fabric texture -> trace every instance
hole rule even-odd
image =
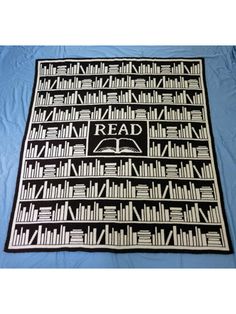
[[[1,245],[0,262],[0,267],[235,267],[235,254],[226,255],[209,254],[199,255],[183,253],[176,254],[168,253],[130,253],[122,254],[106,253],[74,252],[26,253],[16,254],[3,252],[4,245],[14,194],[22,139],[27,119],[32,91],[34,74],[35,59],[59,58],[112,57],[163,57],[167,58],[190,57],[203,57],[205,61],[205,67],[212,126],[218,163],[224,198],[226,214],[233,246],[235,242],[235,215],[234,211],[235,201],[235,187],[233,178],[236,171],[234,154],[235,148],[235,128],[234,124],[235,104],[235,90],[236,80],[235,71],[236,67],[235,58],[235,47],[157,47],[153,46],[145,47],[97,47],[0,47],[0,82],[1,86],[0,129],[2,144],[0,159],[0,171],[3,184],[1,186],[2,203],[1,207],[0,236]]]

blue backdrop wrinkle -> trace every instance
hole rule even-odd
[[[236,268],[236,253],[227,255],[213,254],[165,253],[119,253],[63,252],[5,253],[3,250],[6,238],[14,194],[22,140],[24,132],[30,104],[34,79],[35,59],[60,58],[103,57],[205,57],[206,80],[210,106],[210,110],[218,164],[223,192],[227,218],[234,251],[236,246],[236,142],[236,47],[230,46],[0,46],[0,179],[0,268],[138,268],[168,268],[193,267]]]

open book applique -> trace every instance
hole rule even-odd
[[[138,145],[133,139],[122,138],[116,139],[118,138],[108,138],[110,139],[105,139],[101,140],[94,150],[93,152],[96,153],[113,153],[117,154],[126,153],[142,153],[142,151]]]

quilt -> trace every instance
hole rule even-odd
[[[127,252],[198,252],[231,253],[231,245],[225,213],[212,133],[206,85],[204,77],[204,60],[200,58],[159,59],[155,58],[90,58],[88,59],[57,59],[37,60],[34,86],[30,111],[23,141],[15,196],[5,249],[6,252],[69,250],[81,250]]]

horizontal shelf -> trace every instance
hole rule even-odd
[[[144,249],[150,252],[157,250],[161,251],[165,249],[174,251],[177,250],[177,251],[182,250],[186,252],[188,249],[190,254],[200,251],[200,252],[204,251],[213,253],[216,251],[229,252],[229,246],[219,245],[208,245],[210,246],[196,245],[171,245],[167,244],[159,245],[147,245],[143,244],[121,245],[112,244],[114,245],[106,244],[75,244],[71,243],[69,244],[47,244],[25,245],[14,245],[10,244],[9,249],[13,251],[27,250],[31,250],[33,249],[38,250],[53,249],[51,250],[58,249],[73,250],[78,248],[85,249],[102,249],[100,250],[106,249],[117,250],[117,253],[119,253],[119,250],[140,250]]]
[[[186,141],[184,140],[189,141],[209,141],[209,139],[193,138],[170,138],[172,137],[159,138],[149,137],[149,140],[161,140],[176,141],[176,140],[179,141],[177,140]]]
[[[180,201],[181,202],[202,202],[206,203],[207,202],[211,203],[215,203],[219,202],[215,199],[213,200],[200,200],[196,199],[192,200],[188,199],[165,199],[167,198],[161,199],[162,198],[157,199],[151,198],[136,198],[138,197],[132,198],[115,198],[105,197],[106,200],[110,200],[119,201],[125,200],[144,201],[166,201],[170,202],[171,201],[176,202]],[[51,201],[57,201],[76,200],[82,201],[85,200],[104,200],[104,197],[94,197],[96,198],[88,197],[79,197],[81,198],[76,197],[74,198],[57,198],[33,199],[29,199],[25,200],[19,199],[20,202],[24,202]]]
[[[113,105],[111,106],[120,105],[142,105],[149,106],[153,105],[158,106],[162,105],[165,106],[165,105],[170,106],[191,106],[202,107],[206,105],[204,104],[194,104],[186,103],[188,104],[174,103],[153,103],[135,102],[119,102],[115,103],[83,103],[77,104],[79,103],[65,104],[54,104],[48,105],[50,104],[44,105],[34,105],[34,108],[41,107],[60,107],[83,106],[106,106]]]
[[[31,122],[31,124],[43,124],[54,123],[58,123],[77,122],[81,122],[79,123],[91,121],[92,122],[111,121],[136,121],[153,122],[175,122],[182,123],[180,122],[193,123],[199,123],[204,124],[207,122],[205,121],[184,120],[177,120],[151,119],[135,119],[130,118],[130,119],[119,118],[115,119],[82,119],[66,120],[44,121],[40,122],[34,121]]]
[[[33,138],[27,139],[28,142],[33,141],[52,141],[59,140],[57,141],[70,140],[85,140],[88,138],[84,137],[69,137],[65,138],[54,138],[36,139],[31,139]],[[174,141],[178,140],[185,141],[209,141],[209,139],[205,139],[189,138],[173,138],[169,137],[163,138],[157,138],[149,137],[149,140],[163,140]]]
[[[147,90],[152,90],[150,91],[159,90],[171,90],[175,91],[178,90],[202,91],[203,93],[203,89],[201,88],[184,88],[171,87],[173,88],[165,87],[100,87],[84,88],[80,87],[82,88],[62,88],[44,89],[36,89],[36,92],[48,92],[53,91],[51,92],[58,91],[89,91],[98,90],[98,91],[102,90],[106,90],[110,91],[115,90],[142,90],[140,91]]]
[[[110,220],[106,220],[102,221],[98,220],[73,220],[67,221],[69,220],[65,221],[42,221],[22,222],[15,222],[16,225],[43,224],[57,224],[76,223],[95,223],[106,224],[110,223],[129,224],[159,224],[164,225],[162,224],[170,225],[168,224],[175,225],[208,225],[219,226],[223,225],[220,223],[216,223],[196,222],[185,222],[163,221],[165,222],[157,221],[126,221]]]
[[[25,160],[38,160],[57,159],[75,159],[94,158],[120,158],[137,158],[141,159],[145,158],[152,159],[168,159],[187,160],[200,160],[204,161],[207,160],[211,160],[211,158],[209,157],[204,157],[200,158],[194,157],[165,157],[147,156],[135,156],[131,155],[123,156],[107,155],[107,156],[98,155],[94,155],[92,156],[74,156],[56,157],[25,157]]]
[[[128,75],[133,76],[174,76],[197,76],[201,77],[201,74],[199,73],[156,73],[136,73],[128,72],[124,73],[118,72],[120,73],[84,73],[66,74],[52,74],[44,75],[40,73],[39,74],[39,78],[50,77],[64,77],[87,76],[93,76],[97,77],[102,76],[124,76]]]
[[[106,179],[104,178],[123,179],[127,178],[134,179],[143,179],[162,180],[179,180],[198,181],[214,181],[214,178],[196,178],[170,177],[163,177],[137,176],[129,176],[109,175],[101,175],[97,176],[89,175],[87,176],[71,176],[51,177],[43,177],[38,178],[34,177],[28,178],[22,178],[23,181],[38,180],[47,180],[66,179],[80,179],[97,178]]]
[[[33,141],[52,141],[59,140],[57,141],[72,140],[85,140],[88,138],[84,137],[68,137],[66,138],[53,138],[37,139],[27,139],[28,142]]]

